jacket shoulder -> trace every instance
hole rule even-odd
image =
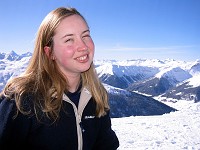
[[[5,121],[9,118],[8,117],[13,110],[13,108],[15,101],[5,97],[6,96],[1,96],[0,99],[0,122],[2,123],[3,122],[7,122]],[[1,123],[0,126],[2,125]]]
[[[14,100],[9,99],[4,96],[1,96],[0,99],[0,142],[6,129],[7,124],[12,117],[12,116],[14,109],[13,110],[14,106]]]

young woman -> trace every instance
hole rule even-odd
[[[49,13],[44,19],[39,28],[35,43],[35,47],[32,57],[26,70],[23,74],[9,81],[2,92],[0,100],[0,150],[9,149],[12,147],[21,149],[47,150],[116,150],[119,145],[118,139],[111,127],[111,120],[109,116],[109,105],[107,93],[96,73],[93,62],[94,50],[94,44],[90,35],[90,31],[85,19],[75,8],[68,8],[60,7]]]

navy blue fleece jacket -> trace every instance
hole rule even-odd
[[[14,100],[8,100],[4,97],[0,97],[0,150],[7,150],[12,147],[16,148],[32,150],[115,150],[119,147],[119,142],[117,137],[115,133],[111,128],[111,121],[109,116],[109,112],[104,116],[99,118],[95,116],[96,104],[92,99],[89,92],[85,89],[86,92],[81,92],[80,100],[84,98],[84,102],[77,108],[75,104],[64,94],[63,99],[63,107],[60,113],[60,119],[56,122],[52,124],[47,118],[42,123],[38,122],[34,115],[30,116],[24,115],[20,113],[18,115],[14,120],[13,117],[16,112],[16,106]]]

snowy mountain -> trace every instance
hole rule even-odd
[[[137,82],[130,85],[129,85],[128,89],[132,91],[137,91],[141,93],[144,93],[149,95],[156,96],[164,93],[171,88],[172,88],[178,84],[179,83],[192,77],[192,76],[189,72],[184,70],[179,67],[174,67],[176,68],[171,67],[162,70],[153,77],[149,79],[142,81]]]
[[[30,52],[20,55],[17,54],[13,51],[11,51],[11,52],[7,54],[8,53],[0,53],[0,91],[2,90],[8,80],[13,77],[20,75],[25,69],[27,65],[32,54]]]
[[[177,111],[161,115],[147,116],[134,116],[118,118],[112,118],[112,127],[116,133],[119,138],[120,146],[118,150],[148,150],[146,149],[155,150],[200,150],[200,133],[199,129],[200,125],[200,103],[192,99],[188,100],[186,92],[191,95],[190,98],[192,98],[192,95],[197,97],[196,99],[200,100],[199,93],[200,82],[199,69],[199,61],[191,62],[183,62],[171,60],[163,61],[157,61],[145,60],[139,63],[135,63],[129,62],[133,65],[154,66],[163,72],[168,72],[162,71],[173,66],[173,68],[179,67],[184,70],[183,73],[187,76],[187,72],[192,76],[185,80],[182,79],[177,85],[175,85],[172,89],[168,90],[169,93],[173,91],[177,93],[171,93],[171,99],[169,95],[160,95],[160,97],[153,97],[156,99],[178,110],[180,111]],[[162,83],[167,85],[169,83],[163,80]],[[158,77],[158,74],[154,74],[152,78]],[[156,79],[162,80],[162,77]],[[157,84],[152,84],[152,87],[156,85]],[[152,96],[147,94],[141,93],[145,95]],[[150,87],[148,84],[146,87]],[[178,95],[180,97],[174,97]],[[184,91],[185,93],[181,92]],[[151,80],[151,78],[148,79]]]
[[[137,116],[144,116],[161,115],[175,111],[177,110],[173,108],[150,97],[146,96],[133,92],[128,91],[123,89],[113,87],[109,85],[104,85],[107,90],[109,94],[109,98],[111,111],[111,114],[110,114],[112,118],[122,117]]]
[[[199,92],[200,85],[193,87],[193,84],[197,85],[200,81],[198,74],[200,74],[200,61],[198,60],[192,62],[178,61],[171,59],[167,59],[163,61],[156,59],[136,59],[138,60],[116,61],[96,61],[95,63],[97,66],[97,71],[101,80],[105,83],[116,87],[125,89],[153,97],[162,96],[163,94],[163,98],[174,98],[179,100],[184,99],[199,101],[200,100],[199,96],[200,90]],[[102,67],[104,66],[110,66],[108,67]],[[175,96],[178,94],[180,96]],[[190,88],[186,87],[190,86]],[[188,96],[188,92],[190,96]],[[182,93],[179,92],[182,91]]]
[[[112,120],[112,127],[119,138],[120,146],[117,150],[150,149],[161,149],[166,150],[170,149],[181,150],[200,150],[200,133],[199,129],[200,125],[200,102],[198,102],[200,99],[200,61],[188,62],[171,60],[145,59],[136,59],[138,60],[117,61],[113,60],[95,61],[96,69],[99,76],[103,81],[106,88],[109,94]],[[0,90],[2,90],[7,80],[22,73],[25,69],[30,59],[31,53],[19,55],[12,51],[10,54],[0,53]],[[133,91],[128,88],[133,88],[134,84],[139,87]]]
[[[164,99],[168,98],[168,100],[179,100],[183,99],[191,101],[198,102],[200,101],[200,74],[195,74],[194,76],[186,80],[185,80],[179,84],[178,84],[170,90],[161,95],[158,96],[158,99],[161,99],[161,101],[166,100]]]
[[[112,117],[120,117],[142,115],[155,115],[168,113],[176,110],[160,102],[164,102],[166,98],[173,98],[177,100],[182,99],[195,100],[195,102],[199,101],[199,90],[200,85],[195,86],[195,87],[190,84],[194,84],[194,80],[199,79],[200,65],[200,61],[190,62],[177,61],[168,59],[163,61],[156,59],[139,59],[135,60],[120,61],[112,60],[104,60],[100,61],[96,60],[94,62],[96,66],[97,73],[107,89],[109,94],[112,111],[111,113]],[[9,53],[0,53],[0,90],[2,90],[7,81],[11,78],[21,74],[25,69],[27,65],[32,54],[28,53],[20,55],[16,54],[13,50]],[[119,106],[123,106],[123,109],[119,109],[118,105]]]
[[[150,66],[140,66],[128,64],[123,64],[127,62],[114,62],[116,61],[110,62],[98,62],[98,61],[94,63],[97,65],[96,69],[99,76],[102,81],[103,82],[110,85],[121,88],[127,88],[130,84],[135,83],[139,81],[147,79],[153,76],[160,71],[158,70],[160,69]]]

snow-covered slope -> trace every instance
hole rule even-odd
[[[118,118],[112,118],[112,127],[116,133],[119,139],[120,145],[119,150],[200,150],[200,129],[199,131],[200,125],[200,103],[195,103],[182,100],[177,104],[175,104],[172,106],[181,111],[171,112],[172,113],[156,116],[141,116]]]
[[[28,64],[29,61],[31,56],[31,53],[27,53],[20,55],[17,54],[13,51],[11,51],[11,52],[7,54],[8,53],[0,53],[0,91],[2,90],[6,83],[9,79],[19,75],[23,72]]]
[[[177,110],[169,106],[150,97],[139,94],[125,90],[125,89],[116,88],[109,85],[104,85],[108,92],[109,96],[110,107],[111,113],[111,117],[118,117],[137,116],[143,116],[160,115],[172,112]]]
[[[142,80],[147,79],[153,76],[160,71],[159,70],[159,69],[154,67],[142,66],[124,66],[119,64],[105,63],[97,67],[96,68],[97,72],[100,78],[104,83],[117,87],[122,88],[126,88],[131,84]]]
[[[162,100],[167,98],[171,100],[173,99],[178,100],[185,99],[189,101],[193,101],[196,102],[200,101],[200,74],[195,73],[197,74],[194,75],[190,78],[178,84],[170,90],[158,96],[159,99],[163,99]]]
[[[162,70],[153,77],[146,80],[140,81],[137,82],[129,85],[128,89],[132,91],[136,91],[142,93],[148,94],[149,95],[156,96],[164,93],[171,88],[175,87],[177,84],[191,78],[192,76],[189,72],[184,70],[179,67],[170,67]]]
[[[116,61],[94,61],[97,66],[97,72],[100,78],[104,83],[117,87],[140,93],[151,96],[165,96],[165,98],[169,98],[184,99],[190,95],[188,100],[195,100],[195,102],[200,100],[200,96],[198,96],[200,87],[198,83],[198,74],[200,74],[200,61],[198,60],[192,62],[178,61],[171,59],[162,60],[154,59],[136,59],[138,60]],[[102,67],[104,66],[110,66],[108,67]],[[182,93],[179,92],[182,91]]]

